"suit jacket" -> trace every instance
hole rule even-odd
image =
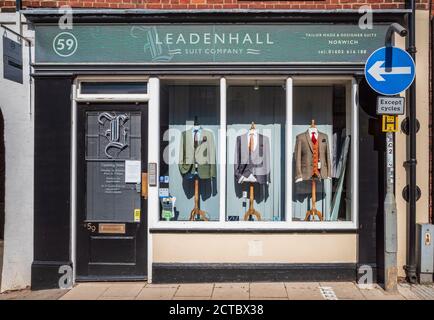
[[[179,152],[179,169],[181,174],[184,175],[191,172],[194,173],[194,168],[196,163],[198,164],[197,168],[197,172],[200,179],[208,179],[216,177],[216,149],[213,133],[203,128],[201,131],[199,144],[195,150],[194,143],[191,129],[181,133]]]
[[[295,175],[295,180],[302,178],[302,180],[308,180],[312,179],[313,163],[313,144],[309,135],[309,131],[300,134],[296,136],[295,157],[296,170]],[[322,179],[331,178],[331,170],[330,149],[327,135],[323,133],[318,131],[318,138],[317,143],[319,143],[319,160],[321,164],[320,173],[320,178]]]
[[[258,146],[252,151],[251,155],[249,154],[248,141],[248,133],[245,134],[237,137],[235,151],[234,174],[237,181],[243,176],[247,178],[252,174],[256,179],[259,184],[265,184],[270,182],[270,147],[269,138],[261,134],[258,134]]]

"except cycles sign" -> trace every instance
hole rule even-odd
[[[392,115],[402,115],[406,112],[404,112],[405,108],[405,101],[404,97],[389,97],[379,96],[377,99],[377,114]]]

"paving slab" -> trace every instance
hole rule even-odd
[[[201,297],[194,296],[186,297],[175,296],[173,299],[174,300],[201,300],[205,301],[206,300],[210,300],[211,298],[207,296]]]
[[[121,283],[119,284],[113,284],[109,286],[102,296],[107,297],[126,297],[135,298],[144,287],[146,283],[128,283],[130,284]]]
[[[211,299],[215,300],[249,300],[249,283],[216,283],[213,292]]]
[[[8,300],[23,299],[23,298],[31,293],[30,289],[25,289],[23,290],[9,291],[1,293],[0,296],[0,300]]]
[[[291,300],[325,300],[321,293],[319,288],[320,286],[319,282],[291,282],[289,283],[285,283],[285,285],[288,297]]]
[[[109,297],[102,296],[97,299],[98,300],[132,300],[136,297],[113,297],[107,296]]]
[[[364,300],[365,298],[360,291],[356,284],[352,282],[320,282],[320,286],[323,287],[330,287],[334,292],[337,298],[341,300],[349,299],[354,300]]]
[[[74,288],[77,287],[82,287],[80,288],[87,287],[105,287],[107,288],[113,285],[120,284],[130,284],[127,282],[122,282],[102,281],[100,282],[80,282],[75,285]]]
[[[385,292],[381,286],[374,284],[369,287],[359,286],[353,282],[310,282],[244,283],[211,283],[189,284],[149,284],[145,282],[99,282],[97,283],[79,283],[70,290],[57,289],[34,291],[27,289],[0,294],[0,300],[52,300],[56,299],[69,300],[124,300],[128,299],[147,300],[210,300],[249,300],[320,300],[324,299],[320,289],[340,300],[434,300],[434,285],[412,285],[405,283],[398,283],[398,292],[392,293]]]
[[[416,294],[416,293],[414,290],[414,286],[411,285],[407,283],[402,283],[404,284],[398,284],[398,290],[401,295],[407,300],[421,300],[422,298]]]
[[[33,291],[28,295],[23,298],[23,300],[57,300],[69,292],[69,290],[67,289],[53,289],[49,290],[43,290]]]
[[[268,297],[255,297],[250,299],[251,300],[261,301],[270,300],[283,300],[287,301],[290,300],[286,297],[287,298],[279,297],[270,298]]]
[[[284,283],[278,282],[274,283],[251,283],[250,286],[250,299],[265,298],[283,298],[287,299],[288,297]]]
[[[60,300],[96,300],[102,296],[105,291],[109,288],[109,285],[105,286],[99,284],[94,286],[90,285],[84,286],[78,285],[73,288],[67,293],[60,298]]]
[[[405,299],[399,292],[391,293],[386,292],[381,288],[374,288],[370,289],[361,289],[360,291],[364,297],[365,299],[370,300],[405,300]]]
[[[0,300],[56,300],[60,298],[70,290],[61,289],[39,290],[31,291],[30,289],[26,289],[22,290],[7,292],[0,295]]]
[[[147,288],[178,288],[180,284],[157,284],[151,283],[153,284],[148,283],[144,286]]]
[[[180,284],[180,285],[175,295],[175,299],[177,297],[206,297],[210,298],[212,294],[214,286],[214,284],[212,283],[202,283],[198,284]]]
[[[407,284],[411,291],[419,297],[419,299],[426,300],[434,300],[434,286],[432,285],[413,285]]]
[[[136,300],[172,300],[177,290],[177,287],[151,287],[145,286],[140,292],[136,298]]]

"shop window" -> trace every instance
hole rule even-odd
[[[350,162],[351,126],[351,119],[350,104],[347,103],[346,86],[297,86],[293,88],[292,142],[294,147],[293,160],[293,176],[292,221],[351,221],[351,207],[349,203],[349,192],[351,185]]]
[[[251,84],[229,85],[227,89],[227,177],[226,208],[228,221],[281,221],[285,219],[284,205],[285,173],[285,119],[286,109],[284,83],[274,84],[257,81]]]
[[[160,106],[160,130],[161,141],[159,194],[160,206],[160,219],[167,221],[219,221],[219,167],[217,161],[219,150],[220,104],[220,91],[219,82],[169,81],[162,81],[161,85]]]
[[[355,228],[357,221],[357,164],[354,160],[357,156],[357,147],[353,141],[357,134],[357,85],[350,79],[316,79],[299,77],[295,79],[245,79],[228,77],[224,79],[177,80],[167,79],[160,82],[159,114],[160,118],[159,169],[159,225],[168,227],[209,228],[217,227],[252,228],[315,228]],[[180,221],[185,223],[163,223],[166,221]]]

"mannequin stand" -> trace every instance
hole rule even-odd
[[[323,221],[323,217],[321,212],[316,209],[316,182],[314,178],[312,178],[312,199],[311,197],[312,205],[312,209],[308,210],[305,217],[305,221],[310,221],[310,217],[312,216],[312,221],[316,220],[315,219],[315,215],[318,216],[319,220],[322,221]]]
[[[254,187],[253,183],[250,183],[249,189],[250,195],[249,204],[249,208],[247,212],[245,213],[244,217],[244,221],[250,220],[249,219],[251,215],[252,217],[252,215],[256,217],[257,221],[260,221],[261,219],[261,215],[258,211],[254,209]]]
[[[194,179],[194,207],[190,215],[190,221],[200,220],[207,221],[209,220],[206,217],[206,212],[202,210],[200,210],[199,205],[199,180],[197,176]]]

